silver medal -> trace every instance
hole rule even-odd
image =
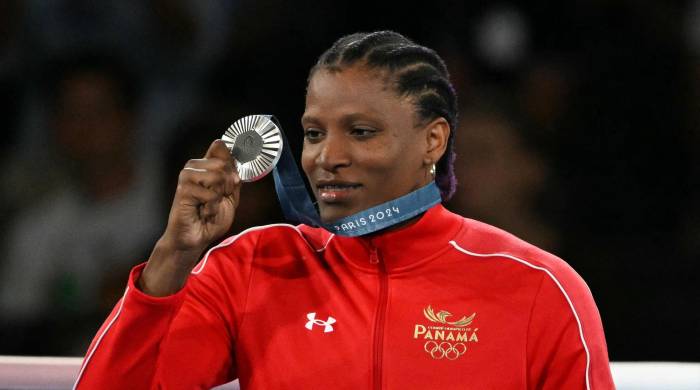
[[[272,171],[279,160],[283,147],[283,143],[279,128],[268,115],[249,115],[238,120],[227,129],[222,138],[235,160],[239,176],[243,182],[252,182],[260,179]]]

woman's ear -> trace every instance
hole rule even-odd
[[[444,117],[438,117],[430,122],[426,127],[425,138],[426,136],[426,149],[424,157],[424,164],[429,165],[436,164],[445,152],[451,129],[449,124]]]

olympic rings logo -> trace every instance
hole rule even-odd
[[[431,340],[426,342],[424,346],[424,350],[434,359],[438,360],[444,358],[451,360],[455,360],[466,352],[467,348],[465,344],[460,342],[454,344],[444,341],[440,343]]]

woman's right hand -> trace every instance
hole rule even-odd
[[[145,293],[155,296],[164,296],[173,294],[182,288],[189,274],[205,249],[229,230],[233,222],[236,208],[238,206],[241,182],[235,168],[235,162],[224,142],[216,139],[210,146],[203,159],[190,160],[180,173],[176,192],[170,212],[166,231],[158,241],[139,280],[139,286]]]

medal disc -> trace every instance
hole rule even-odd
[[[235,160],[239,176],[243,182],[252,182],[260,179],[272,171],[279,160],[283,147],[283,143],[279,128],[270,115],[249,115],[236,121],[227,129],[222,138]]]

